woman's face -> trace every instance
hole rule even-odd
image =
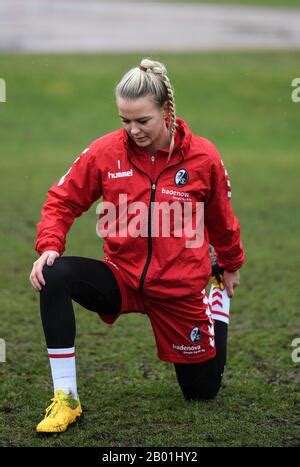
[[[117,105],[122,123],[129,136],[133,139],[136,144],[141,147],[145,147],[152,151],[165,147],[169,144],[168,130],[165,121],[165,117],[167,109],[167,104],[160,107],[155,103],[151,97],[142,97],[135,99],[126,99],[119,97],[117,99]]]

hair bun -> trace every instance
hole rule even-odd
[[[166,75],[167,73],[167,71],[165,67],[162,63],[155,61],[154,61],[147,59],[143,59],[140,64],[139,69],[148,73],[153,72],[151,73],[162,75]]]

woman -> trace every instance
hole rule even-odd
[[[148,315],[155,335],[158,356],[161,360],[174,363],[178,382],[186,400],[214,399],[220,387],[226,358],[227,320],[220,321],[218,315],[212,316],[205,289],[209,281],[211,269],[209,250],[209,242],[214,245],[219,264],[224,271],[224,280],[229,298],[233,295],[233,288],[239,284],[239,270],[244,260],[244,252],[241,244],[239,224],[233,213],[230,201],[231,191],[227,173],[216,149],[211,142],[192,133],[184,121],[176,117],[174,93],[164,65],[144,58],[139,66],[130,70],[122,79],[116,88],[116,101],[123,127],[94,141],[76,160],[68,172],[50,188],[38,226],[36,250],[41,256],[34,262],[30,277],[31,285],[40,292],[41,317],[47,345],[54,387],[54,396],[44,418],[37,426],[37,432],[62,432],[80,416],[82,410],[77,392],[75,360],[75,320],[72,300],[97,313],[106,323],[113,323],[121,313],[140,312]],[[101,195],[104,200],[97,227],[104,240],[104,260],[76,257],[63,257],[66,236],[74,220],[90,207]]]

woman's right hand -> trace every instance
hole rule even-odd
[[[56,259],[60,256],[58,252],[53,250],[47,250],[33,263],[33,267],[29,277],[29,279],[34,289],[38,291],[41,291],[43,285],[44,286],[45,285],[45,281],[42,272],[44,265],[47,264],[48,266],[52,266],[52,265]]]

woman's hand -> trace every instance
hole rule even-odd
[[[239,270],[238,270],[234,272],[229,272],[225,270],[224,269],[223,278],[224,276],[225,288],[226,286],[228,296],[231,298],[234,296],[234,291],[233,289],[239,285],[240,281],[240,274]]]
[[[47,250],[33,263],[33,267],[29,277],[29,279],[32,285],[35,290],[40,291],[45,284],[45,281],[42,272],[44,265],[47,263],[48,266],[52,266],[56,258],[60,256],[58,252],[53,250]]]

